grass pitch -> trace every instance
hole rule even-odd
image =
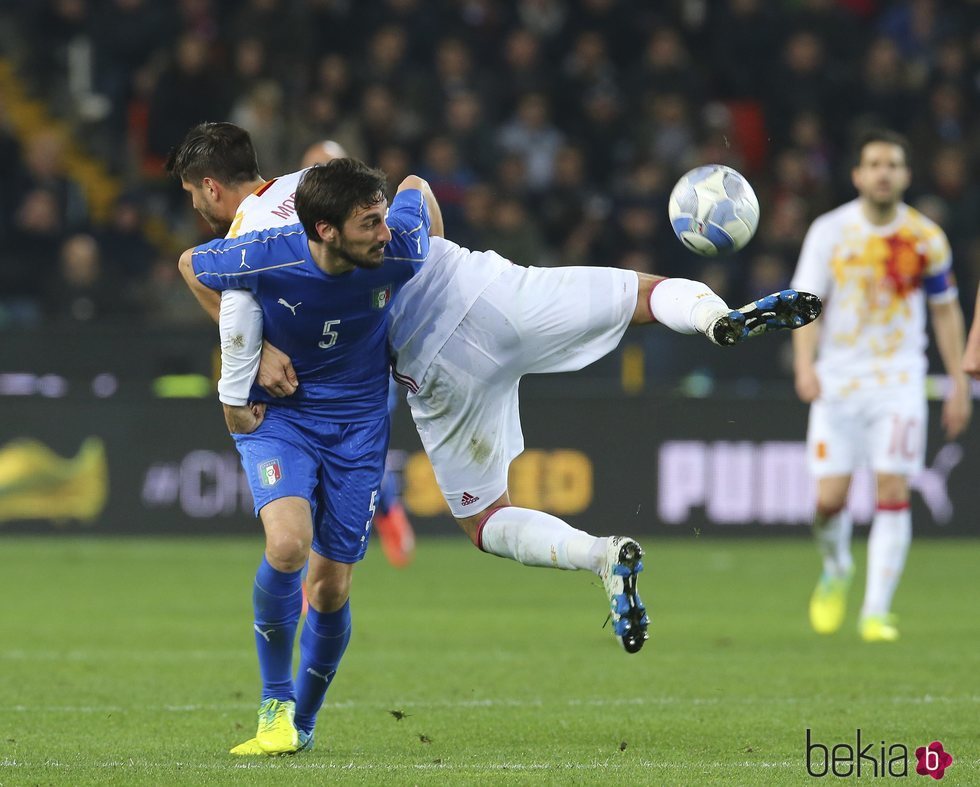
[[[854,629],[863,576],[862,550],[846,628],[831,638],[810,633],[805,610],[819,561],[806,540],[643,539],[648,555],[640,589],[653,617],[650,642],[635,656],[624,654],[604,628],[604,598],[598,580],[584,573],[527,568],[479,553],[455,533],[453,538],[421,540],[415,564],[403,572],[388,567],[376,547],[354,573],[354,636],[318,723],[315,751],[288,758],[240,761],[225,754],[229,747],[253,735],[258,686],[251,627],[250,583],[262,546],[258,540],[8,538],[0,542],[0,785],[41,784],[560,784],[807,784],[805,734],[826,745],[873,741],[915,748],[938,738],[955,759],[944,784],[980,784],[980,635],[976,581],[980,541],[915,541],[897,602],[903,640],[891,645],[863,645]],[[908,778],[919,784],[912,754]]]

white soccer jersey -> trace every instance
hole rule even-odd
[[[926,371],[926,297],[937,302],[955,299],[957,293],[951,270],[951,250],[944,232],[933,222],[905,203],[899,205],[896,218],[886,226],[874,226],[864,217],[857,199],[819,217],[808,231],[792,283],[793,288],[813,292],[824,300],[817,371],[825,396],[838,397],[874,387],[920,383]]]
[[[261,308],[248,290],[229,289],[222,292],[219,321],[219,332],[222,350],[222,370],[218,385],[219,401],[231,405],[243,405],[247,403],[250,390],[258,368],[262,343],[262,323]],[[296,190],[305,169],[267,181],[240,204],[226,238],[236,238],[250,232],[290,225],[298,221],[294,203]]]
[[[295,193],[305,169],[267,181],[241,202],[226,238],[235,238],[250,232],[290,225],[299,222],[295,209]]]
[[[411,390],[417,390],[431,362],[489,284],[514,264],[492,251],[471,252],[444,238],[432,236],[428,256],[418,274],[407,282],[394,302],[390,315],[389,342],[394,359],[394,377]]]

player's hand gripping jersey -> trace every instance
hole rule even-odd
[[[817,369],[824,396],[836,397],[871,388],[920,382],[926,370],[926,298],[939,303],[958,297],[952,272],[950,246],[941,228],[916,210],[902,203],[892,224],[877,227],[864,218],[857,199],[817,218],[807,234],[791,287],[820,295],[824,302]]]
[[[252,388],[249,399],[288,406],[313,405],[320,416],[350,421],[375,417],[385,411],[388,373],[387,318],[393,297],[418,270],[428,251],[428,213],[421,192],[407,189],[394,198],[387,219],[393,238],[385,249],[384,262],[377,270],[358,268],[337,276],[328,275],[317,266],[310,255],[307,238],[299,224],[245,233],[238,237],[215,241],[196,248],[193,254],[194,271],[203,284],[217,290],[244,290],[250,292],[261,311],[259,328],[267,339],[290,357],[301,382],[299,390],[290,398],[274,400],[258,386]],[[255,345],[255,336],[222,335],[222,346]]]

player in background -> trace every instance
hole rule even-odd
[[[966,373],[975,379],[980,380],[980,286],[978,289],[973,319],[967,339],[966,347],[963,359],[963,368]]]
[[[281,204],[291,210],[305,199],[322,219],[305,231],[299,224],[246,233],[184,252],[179,269],[203,307],[217,319],[221,290],[242,288],[256,297],[249,301],[260,307],[266,333],[290,354],[304,378],[302,389],[287,401],[275,402],[259,388],[236,400],[222,391],[226,421],[236,443],[266,535],[266,547],[253,586],[254,630],[263,685],[256,736],[231,750],[234,755],[271,755],[311,748],[316,716],[349,641],[351,626],[349,598],[353,565],[364,556],[390,432],[386,398],[389,364],[386,342],[387,314],[394,296],[425,256],[428,242],[427,184],[414,176],[403,181],[388,212],[384,174],[347,159],[325,168]],[[172,154],[167,167],[192,195],[195,207],[216,230],[245,223],[244,203],[270,193],[278,181],[262,181],[247,132],[223,124],[196,128]],[[301,610],[301,570],[307,562],[310,607],[300,637],[300,662],[294,684],[291,658]],[[225,355],[248,344],[258,360],[262,335],[246,338],[247,328],[231,323],[221,338]],[[232,139],[230,149],[219,143]]]
[[[390,313],[389,342],[394,358],[395,378],[409,389],[408,403],[441,490],[458,524],[480,550],[528,565],[593,571],[603,579],[617,641],[630,653],[640,650],[647,636],[648,617],[635,587],[643,553],[637,541],[623,536],[596,537],[544,512],[512,506],[507,489],[508,465],[524,448],[519,415],[518,386],[524,374],[578,370],[615,349],[628,326],[658,322],[680,333],[702,333],[718,345],[732,345],[750,336],[806,324],[820,313],[819,299],[806,293],[785,290],[733,311],[703,283],[601,267],[527,268],[516,266],[492,251],[471,253],[446,239],[433,237],[421,272],[407,285]],[[253,347],[242,353],[223,353],[223,379],[249,380],[255,375],[258,359]],[[222,298],[222,322],[233,313],[239,325],[261,320],[263,314],[240,293],[228,292]],[[277,396],[295,389],[295,373],[288,367],[262,370],[260,378],[273,380]],[[299,211],[305,226],[316,219]]]
[[[373,529],[379,540],[384,554],[390,564],[396,567],[404,567],[411,563],[415,549],[415,534],[400,498],[400,481],[398,475],[386,461],[386,467],[378,497]],[[319,164],[325,164],[336,158],[345,158],[347,154],[343,147],[335,141],[327,139],[313,143],[304,153],[301,164],[304,169]],[[398,385],[391,379],[389,384],[388,406],[392,416],[403,397]]]
[[[817,293],[827,304],[822,320],[793,334],[796,391],[803,402],[811,403],[807,439],[809,462],[817,481],[817,508],[813,531],[823,559],[823,570],[809,605],[810,622],[817,633],[830,634],[842,625],[853,567],[850,549],[852,523],[846,506],[851,477],[859,463],[868,460],[876,476],[877,506],[869,537],[866,587],[859,625],[860,636],[867,642],[894,641],[900,634],[890,613],[892,598],[902,573],[911,538],[909,478],[923,465],[926,439],[927,405],[925,386],[927,301],[938,348],[951,383],[941,416],[948,439],[955,439],[968,424],[972,410],[967,380],[961,366],[964,346],[964,326],[951,267],[950,247],[941,228],[902,201],[910,179],[908,142],[891,131],[873,131],[861,138],[851,178],[859,197],[815,219],[805,238],[792,286]]]

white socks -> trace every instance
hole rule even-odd
[[[890,611],[892,598],[902,573],[909,547],[912,533],[910,509],[907,504],[898,509],[878,509],[873,520],[868,545],[867,581],[861,616],[884,615]]]
[[[656,283],[650,297],[649,304],[651,312],[656,320],[665,326],[679,333],[686,334],[700,333],[705,334],[716,318],[731,311],[730,307],[704,283],[680,278],[669,278]]]
[[[596,537],[572,527],[564,521],[544,512],[510,506],[495,510],[483,524],[480,534],[480,547],[486,552],[514,560],[524,565],[549,567],[563,569],[581,569],[598,572],[605,553],[606,539]]]
[[[823,570],[825,574],[842,579],[851,572],[853,565],[850,549],[852,529],[852,521],[849,511],[845,508],[831,515],[817,514],[813,527],[814,537],[823,559]]]

